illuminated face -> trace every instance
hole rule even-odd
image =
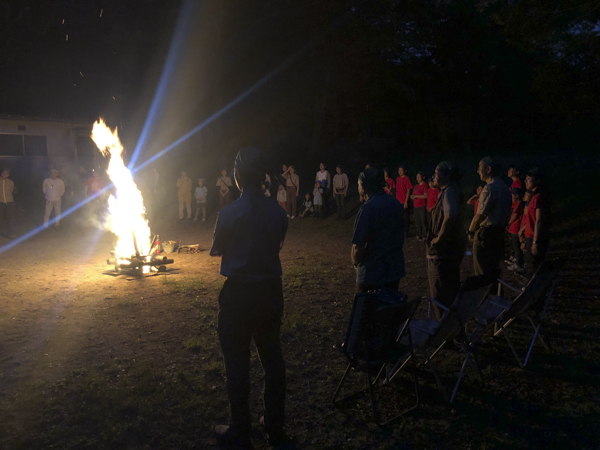
[[[181,172],[181,176],[185,178],[186,177],[186,173],[187,172],[183,171]]]
[[[57,178],[58,172],[54,171],[51,171],[50,174],[52,180],[53,178],[53,180]]]
[[[203,187],[203,181],[199,180],[198,179],[198,183],[199,187]]]
[[[292,166],[291,168],[290,166],[289,171],[291,174],[295,174],[295,170]]]
[[[308,193],[305,195],[305,199],[308,201],[310,199],[310,195]]]
[[[482,161],[480,161],[478,165],[477,173],[479,174],[480,178],[482,181],[486,181],[489,177],[489,173],[491,168],[488,166]]]
[[[434,186],[439,188],[444,186],[447,185],[450,179],[450,174],[444,171],[441,171],[437,168],[436,167],[432,182]]]
[[[512,194],[512,200],[513,202],[517,202],[519,199],[519,195],[515,194]]]
[[[4,180],[5,179],[9,177],[9,172],[7,171],[2,171],[1,176]]]
[[[398,169],[398,173],[400,177],[406,176],[405,175],[405,169],[401,167]]]
[[[222,170],[222,171],[221,173],[223,177],[227,176],[227,174],[226,170]]]
[[[507,175],[509,178],[513,178],[511,177],[516,176],[515,172],[513,168],[509,168],[508,171]]]
[[[423,182],[423,176],[421,174],[417,174],[416,179],[419,184],[422,182]]]
[[[533,189],[538,185],[538,180],[534,177],[528,175],[525,180],[526,189],[532,190]]]
[[[323,172],[325,171],[325,165],[322,163],[320,163],[320,171]]]
[[[337,167],[336,170],[337,174],[341,174],[342,173],[342,169],[339,167]]]
[[[477,195],[480,195],[483,189],[482,186],[478,186],[476,191]]]
[[[283,165],[282,167],[282,171],[285,172],[289,169],[288,168],[287,165]]]

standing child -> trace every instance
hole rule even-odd
[[[278,189],[277,196],[277,200],[280,206],[285,210],[286,210],[287,193],[284,185],[280,184]]]
[[[195,216],[194,221],[198,221],[199,214],[201,209],[203,215],[202,222],[206,222],[206,215],[207,197],[208,189],[204,184],[205,180],[202,178],[198,178],[198,185],[195,189],[196,207]]]
[[[428,183],[429,188],[427,198],[427,203],[426,207],[427,213],[427,227],[431,222],[432,210],[437,203],[439,195],[439,190],[434,184],[431,178]]]
[[[299,215],[300,218],[305,218],[310,216],[313,212],[313,202],[312,204],[310,193],[306,193],[305,195],[305,199],[301,207],[301,211]]]
[[[398,170],[398,174],[399,176],[396,180],[396,197],[399,202],[403,205],[404,209],[405,231],[406,238],[409,236],[410,220],[410,211],[409,207],[410,203],[409,201],[410,193],[413,187],[411,182],[407,174],[408,172],[406,166],[401,165]]]
[[[384,191],[388,194],[390,195],[394,195],[395,183],[393,178],[389,177],[389,173],[387,168],[385,168],[384,171],[384,177],[386,184],[384,187]]]
[[[521,178],[521,170],[515,165],[514,165],[509,166],[509,167],[507,175],[512,180],[511,183],[511,188],[518,188],[523,190],[524,189],[523,182]]]
[[[416,179],[417,183],[414,187],[413,191],[413,195],[411,195],[414,205],[414,209],[417,237],[417,241],[421,242],[426,240],[427,233],[426,216],[426,205],[428,194],[428,186],[425,180],[425,173],[421,171],[417,173]]]
[[[476,190],[476,194],[469,198],[466,204],[473,205],[474,209],[474,216],[477,215],[478,209],[478,201],[483,189],[482,185],[479,185]]]
[[[512,200],[512,210],[511,217],[509,222],[508,229],[514,254],[509,261],[511,263],[507,268],[519,274],[524,274],[524,266],[523,268],[524,257],[519,236],[519,231],[521,227],[522,218],[524,213],[525,202],[523,200],[523,190],[519,188],[511,188]]]
[[[321,183],[316,181],[315,186],[313,193],[313,199],[314,211],[315,217],[319,219],[322,218],[323,192],[324,191]]]

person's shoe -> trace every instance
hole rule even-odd
[[[206,219],[204,218],[203,217],[202,222],[206,222]]]
[[[198,221],[199,220],[196,216],[194,219],[194,221]]]
[[[215,428],[215,435],[218,445],[230,449],[252,449],[252,445],[250,435],[249,433],[236,432],[226,425],[217,425]]]
[[[283,429],[276,432],[270,431],[265,428],[264,417],[265,416],[261,416],[260,421],[260,425],[264,430],[267,436],[268,443],[276,449],[283,450],[290,450],[295,448],[293,440]]]
[[[290,216],[291,215],[287,214],[287,218],[290,218]]]
[[[513,264],[511,270],[520,275],[524,274],[525,272],[524,268],[517,265],[518,264]]]
[[[291,219],[295,219],[295,216],[291,216],[290,220]]]

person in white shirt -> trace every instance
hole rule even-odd
[[[321,183],[323,190],[323,198],[322,213],[325,214],[329,211],[329,196],[331,189],[331,177],[330,172],[326,170],[326,167],[324,163],[320,163],[319,170],[316,174],[315,181]]]
[[[195,189],[196,207],[195,216],[194,221],[198,221],[199,213],[201,209],[203,216],[202,221],[205,222],[206,220],[206,214],[207,198],[208,190],[206,186],[204,186],[205,179],[199,177],[198,181],[198,185]]]
[[[46,203],[44,221],[44,227],[47,228],[48,226],[49,219],[53,209],[54,209],[56,221],[54,226],[58,227],[60,223],[61,205],[61,199],[65,191],[65,186],[63,181],[58,177],[59,171],[53,168],[50,172],[50,178],[45,179],[43,183],[43,191],[46,199]]]

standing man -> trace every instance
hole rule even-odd
[[[351,259],[356,268],[356,284],[357,294],[384,287],[394,290],[398,290],[399,280],[405,276],[405,263],[403,251],[404,235],[404,208],[397,200],[384,192],[385,180],[382,172],[376,169],[366,169],[359,175],[358,184],[359,193],[365,201],[357,215],[354,226],[354,234],[352,240]]]
[[[504,246],[504,231],[508,224],[511,213],[512,199],[509,188],[499,176],[499,165],[489,157],[485,157],[479,163],[477,172],[481,180],[486,183],[478,200],[478,209],[469,227],[468,234],[470,239],[473,243],[474,272],[477,276],[481,275],[491,278],[497,278],[500,270],[500,262],[503,256]]]
[[[59,172],[55,169],[50,169],[50,177],[44,180],[43,185],[43,191],[46,201],[44,220],[44,228],[48,227],[49,219],[53,209],[55,214],[55,227],[58,227],[60,223],[61,205],[61,199],[65,191],[65,184],[58,176]]]
[[[321,183],[323,190],[322,199],[323,197],[323,214],[326,216],[329,209],[329,197],[331,190],[331,177],[330,173],[326,169],[325,163],[320,163],[320,170],[316,173],[315,182]]]
[[[333,179],[333,184],[334,194],[336,202],[337,212],[338,219],[342,219],[346,217],[345,200],[347,193],[349,182],[348,176],[343,172],[343,168],[338,164],[336,167],[336,174]]]
[[[228,205],[231,201],[231,192],[232,182],[231,177],[227,176],[227,171],[223,168],[221,175],[217,181],[216,186],[219,187],[219,201],[220,209]]]
[[[178,189],[179,215],[180,220],[184,218],[184,205],[187,209],[187,218],[192,219],[191,200],[192,184],[191,179],[187,176],[185,171],[182,171],[180,177],[177,181],[176,185]]]
[[[222,256],[220,273],[227,277],[219,296],[218,333],[224,357],[227,380],[226,384],[230,407],[230,426],[218,425],[215,429],[217,439],[220,444],[238,448],[251,448],[251,416],[249,404],[250,384],[250,345],[253,338],[265,372],[264,397],[264,425],[270,445],[281,445],[289,440],[284,430],[284,417],[286,384],[285,367],[280,344],[280,328],[283,310],[282,271],[279,254],[284,242],[288,224],[285,213],[273,198],[265,198],[260,185],[264,181],[267,166],[260,151],[255,148],[244,148],[238,154],[235,161],[234,178],[242,194],[239,200],[225,207],[218,215],[210,256]]]
[[[525,180],[526,188],[532,191],[532,196],[530,201],[523,216],[523,224],[519,233],[521,241],[525,243],[528,269],[532,275],[544,261],[550,240],[549,225],[550,204],[547,192],[544,188],[543,183],[544,175],[541,169],[535,168],[529,171]]]
[[[290,175],[286,178],[286,203],[287,217],[293,219],[295,218],[296,214],[297,202],[297,198],[299,195],[299,175],[295,173],[295,166],[289,166],[288,170]]]
[[[14,182],[9,178],[10,174],[10,169],[5,167],[0,175],[0,220],[6,223],[6,234],[9,239],[13,239],[16,237],[13,233],[13,227],[15,212],[15,207],[13,195],[16,191],[14,187]]]
[[[437,165],[432,182],[433,187],[439,189],[439,195],[436,202],[431,211],[431,221],[428,228],[428,235],[426,241],[427,270],[431,297],[438,302],[447,307],[451,306],[460,288],[460,265],[463,258],[466,241],[461,225],[461,208],[460,189],[458,185],[458,172],[450,162],[443,161]],[[439,309],[434,305],[438,321],[440,317]]]
[[[410,216],[409,203],[410,193],[413,187],[409,177],[407,175],[407,169],[405,165],[401,165],[398,170],[398,174],[399,176],[396,180],[396,197],[398,201],[402,204],[404,208],[405,232],[407,237],[409,236],[410,220]]]

